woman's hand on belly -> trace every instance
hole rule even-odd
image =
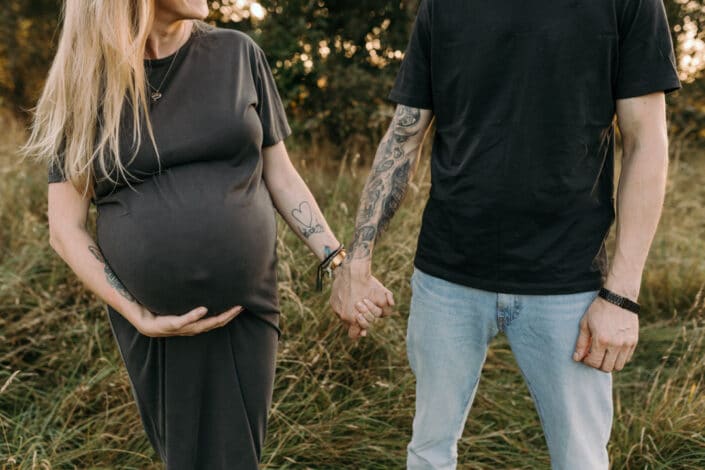
[[[215,316],[204,319],[202,318],[207,312],[207,308],[201,307],[194,309],[183,315],[155,315],[147,309],[143,307],[134,325],[137,330],[142,334],[149,337],[188,336],[193,336],[225,325],[232,320],[242,312],[244,308],[240,306],[236,306],[228,310]]]

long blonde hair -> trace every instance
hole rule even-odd
[[[96,160],[103,174],[111,179],[109,168],[113,167],[123,177],[127,172],[120,159],[119,132],[123,107],[127,106],[132,110],[133,148],[137,148],[141,138],[140,114],[145,118],[151,143],[156,147],[148,112],[143,57],[154,14],[154,0],[107,1],[85,0],[66,0],[62,11],[63,25],[57,51],[41,96],[35,108],[30,137],[21,150],[23,155],[37,157],[43,162],[59,165],[65,176],[83,196],[93,195],[94,165]]]

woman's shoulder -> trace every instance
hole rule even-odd
[[[205,23],[198,28],[198,33],[207,38],[211,41],[223,46],[241,48],[247,50],[254,50],[260,48],[250,36],[243,32],[238,30],[216,26],[209,25]]]

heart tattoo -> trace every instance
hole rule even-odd
[[[312,209],[308,201],[304,201],[300,203],[299,207],[292,210],[291,213],[292,217],[301,225],[300,229],[303,236],[307,238],[316,233],[323,233],[324,229],[323,227],[314,216]]]

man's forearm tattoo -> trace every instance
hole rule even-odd
[[[124,297],[130,301],[135,301],[134,297],[130,294],[107,264],[101,252],[97,246],[89,245],[88,249],[94,256],[99,262],[103,263],[104,267],[104,272],[106,276],[106,279],[110,285],[114,288]]]
[[[404,128],[410,128],[416,126],[420,119],[420,110],[416,108],[413,108],[405,106],[401,106],[396,115],[397,125]],[[418,132],[415,132],[411,135],[414,135]]]
[[[400,206],[407,188],[413,160],[417,147],[405,148],[404,144],[424,130],[418,125],[422,114],[419,109],[399,105],[392,122],[391,130],[380,144],[372,169],[371,175],[364,188],[357,217],[356,229],[350,251],[352,258],[365,258],[370,256],[372,246],[388,226],[393,216]]]
[[[299,228],[304,238],[308,238],[312,235],[318,233],[323,233],[325,230],[322,224],[319,223],[314,214],[310,204],[307,200],[300,203],[299,207],[292,210],[291,213],[292,217],[298,222],[300,226]]]
[[[384,184],[380,178],[376,178],[370,182],[367,192],[367,199],[364,206],[361,205],[358,221],[360,223],[366,223],[373,217],[376,206],[380,198]]]
[[[379,232],[386,230],[393,216],[401,205],[408,185],[411,163],[408,159],[402,165],[397,167],[392,174],[391,183],[391,187],[382,207],[382,212],[378,222]]]
[[[384,162],[378,166],[374,168],[374,171],[376,175],[378,175],[385,172],[393,167],[395,163],[394,160],[391,160],[391,159]]]
[[[356,229],[352,245],[356,257],[366,257],[370,255],[370,244],[375,238],[377,231],[373,226],[369,225]]]

